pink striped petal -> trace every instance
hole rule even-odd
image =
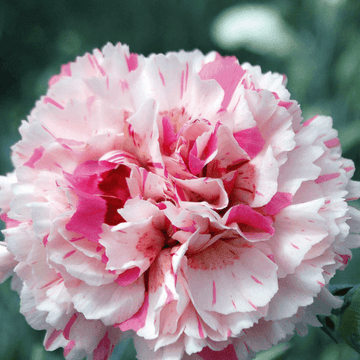
[[[77,314],[75,313],[68,322],[63,331],[63,335],[65,338],[65,339],[69,340],[69,337],[72,325],[73,325],[77,318]]]
[[[42,146],[40,146],[34,150],[33,154],[29,160],[23,165],[33,168],[35,167],[35,163],[42,158],[43,154],[45,150]]]
[[[63,354],[65,358],[66,357],[67,357],[71,351],[75,346],[76,344],[74,340],[71,340],[64,348]]]
[[[72,74],[71,69],[71,63],[68,63],[61,66],[61,71],[59,75],[55,75],[50,78],[48,82],[49,87],[52,86],[61,80],[61,78],[66,77],[68,76],[69,78]]]
[[[110,357],[113,348],[110,340],[108,336],[108,332],[106,332],[104,336],[93,353],[93,360],[108,360]]]
[[[190,172],[194,175],[199,175],[205,164],[205,161],[200,159],[195,155],[194,155],[192,150],[189,154],[188,164]],[[194,145],[193,149],[196,148],[194,143]]]
[[[208,347],[204,347],[202,351],[198,353],[202,359],[207,360],[238,360],[238,358],[236,354],[234,346],[231,344],[224,349],[220,351],[215,351],[211,349]]]
[[[240,147],[245,150],[250,157],[250,158],[254,158],[262,149],[265,143],[265,141],[262,136],[258,128],[255,125],[255,127],[239,131],[239,132],[233,134]]]
[[[122,286],[126,286],[132,283],[139,278],[139,275],[141,270],[139,267],[135,267],[125,271],[124,273],[120,274],[116,280],[115,280],[118,284]]]
[[[169,116],[165,116],[162,118],[163,136],[163,147],[165,154],[171,154],[171,147],[177,139],[177,135],[174,131],[174,127],[170,120]]]
[[[44,100],[44,104],[50,104],[56,106],[58,109],[63,110],[64,110],[64,106],[63,106],[53,99],[49,97],[45,97]]]
[[[340,175],[340,173],[333,173],[331,174],[325,174],[318,177],[315,181],[315,183],[319,184],[325,182],[326,182],[339,177]]]
[[[222,57],[217,53],[216,59],[212,62],[205,64],[200,71],[199,74],[202,80],[214,79],[218,82],[225,92],[223,100],[221,105],[223,109],[226,109],[231,100],[233,94],[238,84],[246,72],[238,63],[236,57]]]
[[[281,192],[277,192],[266,206],[265,206],[261,209],[268,215],[275,215],[279,213],[282,209],[290,205],[291,205],[292,198],[292,194],[290,193]]]
[[[333,138],[333,139],[328,140],[324,142],[325,146],[327,146],[329,148],[333,148],[341,145],[340,142],[341,141],[337,138]]]
[[[54,329],[46,341],[44,345],[45,349],[48,350],[57,338],[62,334],[62,330],[58,330]]]
[[[219,209],[225,208],[228,204],[229,200],[223,184],[221,180],[217,179],[198,178],[196,179],[190,179],[186,180],[176,179],[176,186],[177,193],[181,201],[194,202],[207,202],[212,208]]]
[[[138,67],[138,55],[135,53],[131,53],[129,57],[126,56],[126,60],[128,67],[129,72],[136,70]]]
[[[315,115],[315,116],[307,120],[303,123],[303,126],[306,127],[310,125],[319,115]]]
[[[76,211],[69,221],[66,226],[66,230],[75,232],[83,235],[91,241],[97,242],[99,238],[99,235],[102,231],[102,225],[105,221],[106,207],[106,201],[100,197],[95,197],[91,195],[85,194],[78,194],[79,200],[77,206]]]
[[[254,229],[263,231],[266,233],[273,235],[276,232],[272,226],[272,220],[268,217],[262,215],[254,210],[248,205],[241,204],[235,206],[225,215],[226,221],[226,225],[233,223],[237,223],[241,229],[245,228],[241,225],[247,225]],[[250,232],[250,229],[246,228],[246,230]]]
[[[140,329],[144,327],[147,315],[149,303],[149,298],[147,294],[146,293],[144,302],[142,306],[137,313],[132,316],[131,318],[120,324],[116,325],[113,326],[118,327],[123,331],[132,330],[137,331]]]

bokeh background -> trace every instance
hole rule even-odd
[[[12,171],[10,156],[10,146],[20,139],[18,128],[21,120],[26,118],[38,98],[46,92],[47,82],[52,75],[59,72],[61,64],[73,61],[75,57],[103,46],[108,42],[128,44],[132,52],[145,54],[192,49],[199,48],[204,54],[214,49],[223,55],[235,55],[240,61],[261,65],[263,72],[272,71],[287,74],[289,81],[288,86],[293,98],[301,104],[304,119],[319,114],[332,116],[342,144],[344,156],[353,160],[358,168],[354,179],[360,179],[360,0],[287,0],[265,1],[197,0],[67,0],[58,1],[38,0],[0,0],[0,166],[1,174]],[[9,280],[0,287],[0,360],[47,360],[64,359],[61,350],[49,353],[43,350],[42,341],[45,333],[30,328],[19,311],[19,299],[17,294],[11,291]],[[360,359],[359,355],[344,344],[336,344],[320,329],[309,328],[309,336],[302,338],[296,336],[289,342],[257,356],[258,360],[282,359],[351,360]],[[360,284],[360,251],[354,251],[354,258],[346,270],[336,275],[331,283]],[[130,340],[116,348],[112,360],[134,360],[136,355]]]

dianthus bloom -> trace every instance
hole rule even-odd
[[[143,56],[131,53],[127,46],[107,44],[103,49],[77,58],[75,62],[62,66],[60,74],[50,78],[47,95],[42,97],[20,128],[22,139],[12,147],[13,173],[1,178],[0,204],[6,227],[0,253],[0,280],[13,276],[13,287],[21,296],[21,311],[32,328],[47,330],[44,344],[47,351],[63,346],[66,359],[108,360],[115,345],[129,334],[133,335],[138,358],[143,360],[208,359],[248,359],[256,353],[291,337],[295,331],[304,335],[308,325],[320,325],[315,314],[327,314],[342,303],[330,294],[326,286],[336,270],[344,268],[351,256],[350,248],[359,247],[360,214],[346,202],[360,197],[360,186],[350,179],[354,172],[353,161],[342,158],[340,145],[330,117],[318,116],[302,123],[300,107],[285,88],[286,77],[275,73],[262,74],[260,68],[247,63],[240,65],[235,57],[222,57],[214,52],[205,56],[199,51]]]

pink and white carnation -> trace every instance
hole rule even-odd
[[[6,223],[5,241],[0,244],[0,276],[2,281],[13,275],[12,287],[20,293],[22,314],[33,328],[46,330],[44,345],[48,351],[63,346],[65,359],[109,360],[115,344],[130,335],[134,336],[138,360],[213,359],[249,359],[257,352],[289,339],[295,332],[306,334],[308,324],[319,326],[316,314],[329,314],[331,309],[342,304],[326,288],[336,269],[343,269],[351,256],[350,248],[360,247],[360,213],[346,202],[360,197],[360,184],[350,180],[354,172],[353,161],[341,157],[341,147],[330,117],[317,116],[303,123],[299,103],[290,99],[285,76],[275,73],[262,74],[260,67],[245,63],[240,65],[235,57],[223,57],[213,51],[205,56],[199,51],[144,56],[131,53],[126,45],[107,44],[101,51],[97,49],[61,67],[61,74],[51,77],[46,96],[42,96],[20,128],[22,139],[12,147],[13,173],[0,178],[2,218]]]

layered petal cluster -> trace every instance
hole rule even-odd
[[[12,147],[13,172],[0,178],[1,219],[6,222],[5,241],[0,244],[0,281],[13,276],[13,288],[20,293],[22,313],[33,328],[47,330],[44,344],[47,351],[63,346],[65,359],[109,360],[115,344],[129,335],[133,335],[138,359],[148,360],[189,359],[248,359],[256,353],[291,337],[295,331],[306,334],[306,324],[319,325],[315,314],[326,314],[341,303],[329,293],[326,286],[337,269],[343,269],[351,256],[350,248],[360,247],[360,213],[346,202],[360,197],[360,184],[350,180],[355,170],[352,161],[343,158],[337,134],[329,117],[317,116],[303,123],[299,103],[290,99],[285,76],[269,72],[263,75],[260,68],[214,52],[205,56],[199,51],[144,56],[130,53],[127,46],[107,44],[103,49],[77,58],[75,62],[62,66],[61,73],[50,79],[47,94],[40,99],[20,129],[22,139]]]

